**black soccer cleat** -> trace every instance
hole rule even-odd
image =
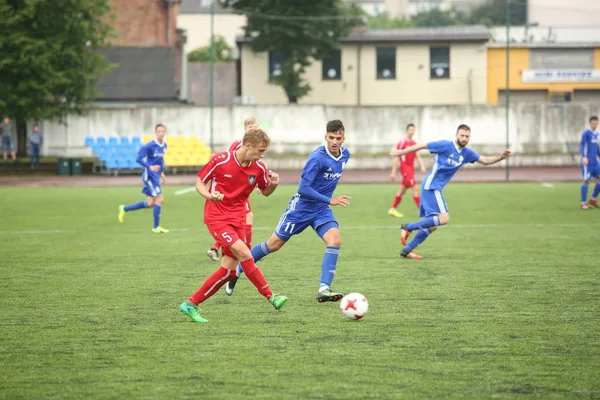
[[[344,296],[342,293],[338,293],[334,292],[329,289],[328,289],[321,291],[317,294],[316,299],[317,301],[321,303],[326,302],[336,302],[340,301],[343,297]]]
[[[225,286],[225,291],[228,296],[232,296],[234,291],[234,289],[239,278],[238,276],[234,276],[230,281],[229,280]]]

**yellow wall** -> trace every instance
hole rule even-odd
[[[376,46],[372,44],[358,45],[351,44],[341,45],[342,79],[333,81],[322,80],[322,63],[317,61],[307,68],[304,78],[312,88],[311,93],[298,101],[302,104],[354,105],[376,106],[391,105],[421,105],[484,104],[486,100],[486,52],[484,44],[454,44],[450,46],[450,79],[430,79],[429,47],[434,44],[397,44],[396,49],[396,79],[386,80],[376,80]],[[242,96],[251,96],[255,104],[287,104],[287,99],[281,87],[268,84],[268,53],[253,53],[248,46],[244,44],[241,51]],[[469,84],[469,73],[473,79]]]
[[[572,91],[576,89],[600,90],[600,82],[589,82],[575,83],[571,82],[559,83],[523,83],[521,79],[521,71],[529,69],[529,48],[510,48],[509,86],[511,90],[546,90],[554,92],[565,92]],[[487,100],[488,104],[497,104],[498,100],[498,90],[506,90],[506,52],[504,48],[488,48],[487,55]],[[600,49],[594,49],[594,69],[600,69]]]
[[[178,14],[177,27],[187,30],[187,35],[186,52],[190,52],[200,47],[210,45],[210,14]],[[214,31],[215,35],[222,35],[230,47],[236,48],[236,35],[243,34],[243,27],[246,23],[246,17],[235,14],[216,14],[214,17]]]

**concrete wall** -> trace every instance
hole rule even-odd
[[[505,111],[503,107],[486,105],[470,106],[363,107],[338,107],[300,105],[296,106],[248,106],[218,107],[214,109],[214,129],[213,141],[215,150],[225,149],[232,141],[241,136],[244,118],[255,115],[272,140],[271,153],[291,153],[306,154],[323,142],[326,121],[340,118],[346,126],[346,145],[356,156],[354,166],[377,168],[389,164],[385,158],[377,160],[372,157],[377,154],[385,154],[404,134],[406,123],[415,123],[417,127],[416,140],[420,142],[453,138],[457,126],[464,122],[472,127],[471,147],[483,154],[496,154],[505,148]],[[86,136],[108,136],[152,134],[154,125],[160,122],[167,126],[169,135],[193,135],[210,145],[210,111],[208,107],[185,106],[181,107],[145,107],[125,109],[97,109],[82,117],[69,117],[67,126],[47,122],[41,125],[45,134],[44,155],[86,156],[91,154],[83,145]],[[600,115],[600,104],[557,105],[513,104],[510,110],[510,147],[517,155],[512,165],[568,165],[574,163],[572,154],[577,153],[580,134],[586,126],[589,115]],[[301,161],[286,161],[293,164]]]
[[[210,14],[179,14],[177,23],[179,28],[187,30],[187,37],[186,52],[190,52],[200,47],[206,46],[210,44]],[[243,35],[243,28],[246,23],[246,17],[241,15],[233,14],[214,14],[214,33],[223,37],[230,47],[236,48],[236,35]]]

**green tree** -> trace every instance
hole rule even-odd
[[[414,25],[418,27],[437,27],[444,26],[463,25],[467,24],[468,16],[463,12],[454,10],[444,11],[436,8],[423,12],[419,13],[412,18]]]
[[[306,68],[315,60],[319,60],[338,47],[340,39],[348,35],[354,27],[361,25],[362,10],[354,4],[350,5],[341,0],[300,1],[278,0],[220,0],[220,4],[248,17],[244,31],[245,37],[250,39],[250,46],[254,52],[276,51],[283,55],[283,61],[280,73],[276,76],[271,77],[270,82],[282,87],[286,94],[290,103],[295,103],[310,92],[310,85],[302,78]]]
[[[108,0],[69,0],[53,1],[31,0],[0,0],[0,88],[0,114],[12,117],[17,123],[19,149],[22,155],[25,149],[26,121],[33,119],[62,120],[69,113],[82,114],[95,96],[94,85],[101,76],[110,70],[110,66],[103,56],[93,50],[107,46],[107,38],[112,31],[108,18],[110,8]]]
[[[510,13],[511,25],[524,25],[527,21],[527,0],[492,0],[472,9],[469,18],[471,24],[482,24],[490,26],[499,25],[504,25],[506,22],[506,9],[507,1],[510,1]]]
[[[228,45],[226,41],[223,37],[219,35],[215,35],[214,43],[215,57],[215,62],[230,62],[233,60],[232,55],[232,48]],[[210,41],[209,44],[206,46],[198,48],[190,52],[187,57],[189,62],[210,62]]]
[[[386,12],[377,15],[368,17],[367,24],[367,28],[372,29],[381,29],[385,30],[394,29],[409,28],[414,26],[413,21],[402,19],[397,18],[393,18]]]

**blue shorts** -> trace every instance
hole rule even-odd
[[[9,152],[10,150],[10,152],[14,151],[14,148],[12,144],[12,138],[7,136],[3,136],[2,139],[2,147],[4,151]]]
[[[142,178],[145,187],[141,190],[143,194],[149,197],[156,197],[162,194],[160,183],[160,175],[146,174],[144,171]]]
[[[295,203],[292,199],[289,206],[281,216],[278,224],[274,232],[281,240],[288,241],[294,235],[299,234],[309,226],[322,238],[325,233],[330,229],[340,227],[332,211],[329,207],[315,211],[306,210],[300,211],[295,210]]]
[[[434,214],[443,214],[448,213],[448,209],[445,200],[441,191],[437,190],[421,190],[420,207],[420,217],[424,218]]]
[[[586,166],[581,165],[582,176],[582,180],[586,181],[591,179],[592,178],[596,178],[600,177],[600,164],[589,165],[589,164]]]

